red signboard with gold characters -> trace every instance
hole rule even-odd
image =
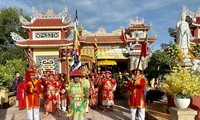
[[[65,47],[60,47],[59,50],[59,55],[60,61],[62,61],[66,60],[66,58],[67,48]]]
[[[59,55],[60,61],[65,61],[66,59],[66,57],[72,57],[73,51],[73,49],[67,49],[67,47],[60,47],[59,50]]]

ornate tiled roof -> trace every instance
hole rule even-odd
[[[47,29],[52,28],[50,29],[59,28],[63,28],[68,27],[71,22],[71,18],[70,14],[68,17],[68,11],[66,7],[64,10],[57,14],[54,13],[52,9],[48,9],[46,13],[39,12],[39,11],[34,8],[32,10],[32,14],[31,21],[26,20],[23,16],[20,16],[20,20],[22,24],[22,27],[27,28],[27,29],[30,28],[44,29],[45,28]]]
[[[26,28],[29,27],[59,27],[63,26],[68,27],[69,24],[65,24],[63,23],[61,17],[60,19],[58,18],[56,19],[36,19],[33,23],[27,24],[22,24],[22,27]]]
[[[62,40],[25,40],[27,41],[20,42],[16,42],[16,45],[23,47],[32,47],[30,46],[34,47],[38,47],[41,46],[39,47],[54,46],[60,46],[69,45],[73,44],[72,41]]]
[[[129,26],[129,29],[145,29],[149,30],[151,27],[152,26],[148,26],[143,24],[139,24],[137,25],[133,25]]]
[[[122,39],[121,41],[121,36],[92,36],[87,36],[85,40],[82,42],[87,43],[94,43],[95,37],[96,37],[97,41],[97,43],[123,43]]]

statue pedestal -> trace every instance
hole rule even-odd
[[[182,65],[180,66],[187,69],[191,69],[193,65],[191,61],[191,59],[186,59],[188,60],[184,60],[178,64]]]
[[[195,116],[197,115],[197,111],[194,110],[189,108],[183,109],[178,108],[174,107],[171,107],[169,111],[170,111],[170,120],[195,120]]]

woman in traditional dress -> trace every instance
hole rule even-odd
[[[25,92],[26,84],[24,81],[23,77],[20,76],[18,81],[17,88],[17,94],[19,105],[19,110],[22,110],[26,108],[25,96]]]
[[[102,96],[103,94],[102,99],[102,104],[104,107],[103,112],[105,112],[108,106],[110,108],[111,109],[109,110],[113,112],[114,110],[113,108],[114,104],[114,92],[116,89],[117,83],[116,85],[116,80],[112,78],[111,79],[112,73],[110,71],[106,71],[106,77],[102,80],[101,84],[102,88]]]
[[[61,80],[61,75],[59,74],[55,74],[54,77],[55,81],[54,79],[55,86],[55,90],[56,94],[55,92],[57,104],[57,111],[59,116],[61,116],[61,96],[60,95],[62,84],[60,78]]]
[[[91,95],[90,100],[90,105],[91,107],[95,107],[97,110],[98,96],[98,91],[99,87],[98,84],[98,80],[99,79],[95,78],[95,74],[93,73],[91,73],[90,76],[90,97]]]
[[[45,113],[43,117],[46,117],[49,113],[54,112],[57,110],[57,98],[55,92],[56,94],[56,82],[54,80],[54,76],[53,74],[49,74],[49,77],[47,81],[46,80],[47,90],[45,98]]]
[[[67,77],[65,73],[62,73],[61,76],[60,81],[61,85],[60,92],[60,104],[61,110],[66,111],[67,102],[66,97],[66,90],[65,90],[67,79],[66,81],[66,77]]]

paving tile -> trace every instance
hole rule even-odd
[[[109,111],[109,110],[105,112],[102,111],[102,108],[94,109],[89,109],[89,113],[86,113],[86,120],[130,120],[130,111],[125,102],[121,100],[116,100],[115,103],[116,104],[114,107],[114,112]],[[7,109],[0,109],[0,120],[26,120],[26,110],[19,110],[15,107],[13,106]],[[156,102],[153,104],[147,104],[147,108],[146,111],[147,111],[151,114],[152,112],[152,116],[158,117],[158,115],[164,117],[161,119],[166,120],[169,116],[170,115],[166,113],[166,103],[156,103]],[[46,118],[42,118],[44,112],[44,108],[41,108],[40,110],[40,114],[41,120],[67,120],[66,113],[64,112],[62,112],[62,117],[57,116],[59,115],[53,114],[49,114]]]

